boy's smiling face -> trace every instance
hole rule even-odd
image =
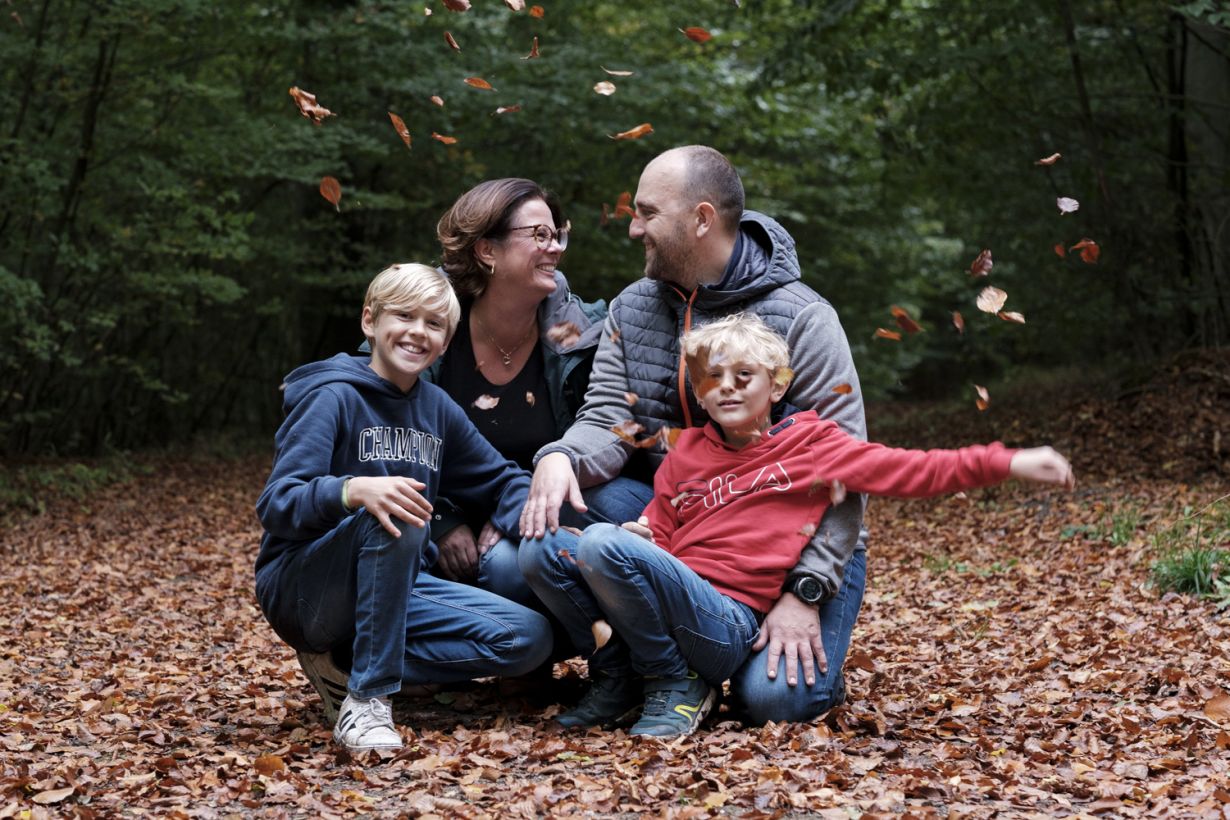
[[[787,384],[779,382],[766,365],[728,358],[716,350],[702,369],[700,382],[694,384],[695,393],[712,420],[720,426],[727,444],[740,448],[759,440],[761,434],[769,425],[771,406],[785,395]]]
[[[371,367],[377,374],[403,391],[409,391],[419,377],[445,350],[448,334],[448,318],[441,312],[420,305],[413,307],[384,307],[374,320],[371,307],[364,308],[362,319],[362,331],[371,341]]]

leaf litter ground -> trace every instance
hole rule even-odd
[[[812,723],[744,728],[722,711],[693,737],[669,743],[631,739],[621,732],[560,733],[549,718],[581,689],[581,663],[559,663],[553,681],[485,681],[394,704],[408,747],[395,756],[353,759],[333,748],[318,699],[254,606],[251,566],[260,532],[252,511],[269,459],[148,458],[144,476],[77,502],[49,500],[45,514],[13,522],[3,537],[3,645],[0,649],[0,817],[377,817],[694,816],[926,817],[1177,816],[1230,818],[1230,620],[1206,603],[1147,587],[1153,532],[1228,493],[1230,466],[1219,431],[1230,429],[1230,369],[1224,356],[1185,359],[1128,389],[1109,384],[1017,394],[1001,388],[991,411],[886,407],[868,411],[877,437],[900,446],[946,446],[1001,437],[1011,444],[1053,443],[1073,458],[1081,485],[1071,495],[1012,485],[931,501],[873,500],[868,590],[847,667],[851,701]],[[1108,533],[1129,514],[1139,525],[1113,540]]]

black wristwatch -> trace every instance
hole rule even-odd
[[[818,579],[808,575],[800,575],[788,586],[788,590],[797,598],[804,603],[810,605],[818,604],[824,598],[824,588]]]

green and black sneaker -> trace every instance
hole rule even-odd
[[[642,680],[638,677],[613,677],[597,672],[592,675],[592,684],[574,708],[556,717],[556,722],[566,728],[612,727],[629,724],[642,702]]]
[[[711,710],[716,700],[716,690],[690,669],[687,677],[675,679],[647,679],[644,686],[645,704],[640,718],[630,729],[630,735],[670,738],[691,735]]]

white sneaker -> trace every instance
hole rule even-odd
[[[393,723],[391,707],[388,698],[356,699],[348,694],[342,704],[339,717],[333,733],[334,740],[352,752],[362,752],[370,750],[395,750],[403,748],[403,742]]]

